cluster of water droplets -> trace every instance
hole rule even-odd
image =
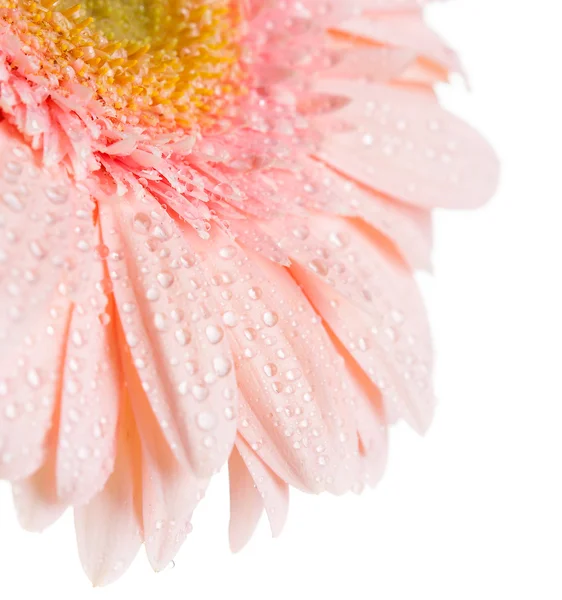
[[[5,441],[0,441],[1,461],[8,469],[33,469],[41,459],[43,441],[49,428],[55,401],[61,357],[64,353],[66,330],[72,304],[85,289],[84,300],[94,308],[98,299],[90,267],[95,246],[92,224],[93,205],[84,189],[70,187],[66,178],[58,173],[42,173],[29,147],[14,138],[12,129],[4,124],[0,133],[5,152],[0,159],[0,169],[3,189],[0,195],[0,277],[2,313],[0,320],[0,341],[3,351],[0,387],[2,398],[2,417],[13,423],[0,431],[8,431]],[[67,383],[67,393],[77,392],[70,378]],[[22,439],[18,441],[14,432],[18,432]]]

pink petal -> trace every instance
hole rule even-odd
[[[191,528],[190,523],[193,511],[203,494],[207,484],[207,480],[198,480],[190,470],[188,464],[180,464],[169,447],[160,425],[156,420],[134,367],[125,349],[125,340],[122,339],[122,358],[127,385],[130,394],[136,425],[140,435],[142,463],[142,516],[145,546],[150,563],[156,571],[162,570],[171,562],[184,541]]]
[[[225,418],[225,409],[237,401],[233,369],[217,369],[217,364],[233,364],[223,325],[219,320],[218,310],[205,292],[206,284],[184,230],[155,203],[150,208],[131,197],[124,201],[99,209],[104,241],[109,249],[108,265],[113,281],[115,300],[133,362],[156,417],[170,446],[181,462],[185,453],[193,472],[203,477],[210,475],[227,460],[233,444],[236,430],[235,421]]]
[[[352,101],[338,113],[338,117],[350,124],[351,130],[325,138],[318,156],[333,168],[368,187],[395,198],[425,208],[440,206],[450,208],[469,208],[479,206],[491,196],[496,188],[498,176],[498,164],[494,153],[485,141],[467,125],[441,108],[433,99],[407,90],[376,84],[349,83],[345,89]],[[341,81],[321,81],[318,91],[326,93],[341,93]]]
[[[113,468],[115,451],[115,434],[122,383],[116,349],[116,336],[115,309],[113,302],[102,315],[87,302],[74,307],[69,330],[69,341],[66,353],[64,374],[61,389],[61,411],[56,473],[58,496],[71,504],[77,505],[88,502],[105,484]]]
[[[133,416],[127,400],[123,404],[118,427],[117,452],[114,470],[103,489],[88,504],[75,509],[75,523],[79,555],[84,569],[93,584],[97,586],[107,585],[120,577],[132,562],[142,542],[141,531],[141,520],[136,499],[139,495],[139,470],[140,444]]]
[[[200,266],[211,286],[207,289],[221,309],[224,331],[232,345],[237,381],[248,410],[246,417],[253,424],[241,431],[245,438],[252,429],[254,437],[248,440],[265,463],[274,470],[283,469],[278,475],[305,489],[342,491],[348,489],[353,476],[354,462],[342,460],[352,453],[355,431],[344,400],[345,394],[338,372],[341,360],[324,331],[320,320],[285,269],[235,245],[215,228],[210,239],[204,242],[188,232],[189,242],[197,248]]]
[[[433,31],[426,25],[420,11],[386,14],[376,14],[371,17],[361,16],[350,19],[336,26],[338,31],[379,44],[383,44],[410,50],[449,71],[462,71],[457,57]]]
[[[0,353],[3,357],[0,368],[0,476],[12,479],[26,477],[39,467],[44,457],[43,442],[49,429],[58,388],[66,340],[70,304],[81,290],[88,287],[94,234],[91,216],[92,205],[87,193],[73,186],[65,172],[56,169],[41,171],[36,157],[15,131],[4,120],[0,125],[0,170],[4,174],[0,190],[1,217],[0,222]]]
[[[366,375],[356,363],[348,358],[346,350],[342,348],[342,352],[348,359],[346,363],[351,387],[354,391],[354,408],[359,441],[358,450],[362,459],[363,473],[362,483],[367,484],[372,488],[376,485],[382,476],[386,465],[388,440],[387,439],[387,417],[385,413],[382,396],[379,390],[375,388]]]
[[[304,241],[289,231],[279,241],[295,262],[291,270],[313,305],[372,381],[382,392],[390,414],[398,413],[420,429],[425,429],[431,417],[433,401],[429,376],[431,369],[431,346],[425,310],[414,280],[409,270],[365,231],[345,220],[332,217],[317,216],[310,220],[309,235]],[[322,256],[322,263],[310,264],[310,256]]]
[[[351,44],[336,44],[331,52],[332,64],[322,75],[330,78],[335,77],[345,79],[353,79],[364,78],[369,81],[388,81],[399,77],[416,59],[415,53],[410,50],[399,48],[378,47],[349,43]]]
[[[239,435],[229,461],[230,493],[230,510],[231,514],[229,531],[231,551],[237,552],[249,541],[256,527],[263,508],[265,506],[274,538],[280,534],[286,519],[288,510],[289,492],[288,485],[267,467],[259,457],[253,452],[248,444]]]
[[[239,436],[236,443],[236,447],[249,473],[257,491],[262,505],[264,506],[268,517],[273,537],[277,537],[281,533],[287,517],[289,505],[289,488],[287,484],[272,471],[268,467],[250,447],[244,439]]]
[[[257,525],[263,509],[263,502],[245,463],[235,445],[229,459],[230,505],[230,512],[229,535],[231,552],[238,552],[245,546],[250,539]]]
[[[161,457],[153,457],[146,450],[143,454],[143,518],[145,547],[149,561],[155,571],[161,571],[169,565],[177,553],[191,529],[191,522],[193,511],[202,497],[207,484],[206,480],[198,480],[186,466],[182,468],[175,463],[175,458],[169,457],[168,463]]]
[[[66,300],[62,297],[58,302],[45,307],[43,314],[38,315],[32,326],[37,329],[34,334],[30,332],[20,344],[14,345],[8,353],[3,355],[0,374],[0,457],[0,477],[15,480],[30,476],[40,467],[45,458],[45,444],[47,435],[52,426],[52,419],[56,404],[60,395],[60,376],[66,343],[67,327],[70,311]]]
[[[315,192],[314,207],[323,212],[348,217],[355,217],[363,220],[389,240],[408,263],[414,268],[430,269],[431,263],[431,250],[432,246],[431,217],[428,211],[396,201],[345,177],[336,171],[319,162],[310,160],[305,172],[322,184]],[[284,182],[287,190],[294,190],[298,183],[287,177]]]
[[[58,426],[50,432],[48,443],[49,451],[45,462],[33,475],[22,481],[13,484],[13,492],[14,502],[19,522],[24,529],[37,532],[46,529],[62,515],[68,504],[58,498],[56,490],[55,465],[56,457],[56,447],[58,432]],[[56,417],[58,419],[58,409]]]

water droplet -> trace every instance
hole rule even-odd
[[[327,275],[329,269],[325,261],[318,258],[316,258],[311,260],[308,264],[309,268],[315,273],[319,275],[323,276]]]
[[[191,341],[191,337],[189,333],[185,330],[181,328],[175,331],[174,336],[177,342],[180,346],[186,346]]]
[[[153,287],[150,287],[146,292],[146,298],[150,301],[156,301],[160,298],[160,293],[157,288]]]
[[[258,287],[253,287],[249,288],[248,293],[249,297],[253,300],[258,300],[262,295],[262,290]]]
[[[194,375],[197,371],[198,370],[198,366],[196,362],[192,360],[189,360],[184,363],[184,366],[187,372],[190,376]]]
[[[166,316],[162,313],[158,312],[154,314],[153,321],[155,326],[158,331],[165,331],[166,329]]]
[[[80,347],[84,344],[84,340],[81,331],[77,329],[75,329],[71,334],[71,338],[72,342],[75,347]]]
[[[206,335],[208,339],[211,344],[217,344],[222,340],[223,336],[223,332],[221,328],[215,325],[208,325],[205,330]]]
[[[57,205],[62,204],[66,202],[68,198],[68,192],[65,187],[60,185],[56,185],[47,188],[45,193],[47,197],[52,203]]]
[[[91,450],[87,447],[86,446],[82,446],[77,450],[77,455],[80,460],[85,460],[89,458],[91,454]]]
[[[329,237],[331,243],[335,246],[341,248],[346,247],[349,243],[350,240],[348,234],[343,232],[332,232]]]
[[[169,288],[172,284],[174,280],[174,276],[169,272],[166,271],[162,271],[157,274],[157,280],[160,285],[165,289]]]
[[[267,363],[269,364],[264,365],[263,369],[266,376],[271,377],[276,375],[277,373],[277,369],[276,365],[272,363]]]
[[[7,404],[4,410],[4,413],[7,419],[12,420],[16,418],[17,412],[16,408],[14,404]]]
[[[227,311],[222,315],[223,323],[229,327],[234,327],[236,326],[238,321],[237,318],[236,314],[232,311]]]
[[[25,207],[19,196],[11,192],[6,192],[2,194],[2,199],[8,208],[15,212],[21,212]]]
[[[233,246],[229,245],[229,246],[222,247],[219,251],[219,255],[224,259],[232,259],[237,253],[237,249]]]
[[[133,221],[133,226],[134,230],[140,233],[148,234],[150,227],[152,222],[150,217],[146,213],[140,212],[134,216]]]
[[[192,387],[192,393],[196,400],[200,401],[204,401],[208,396],[209,395],[209,391],[207,387],[201,384],[197,384]]]
[[[136,347],[139,341],[136,335],[132,332],[127,332],[126,335],[126,340],[128,345],[132,348]]]
[[[266,326],[271,327],[275,326],[277,324],[278,320],[278,315],[274,312],[270,311],[266,311],[262,316],[263,322],[264,322]]]
[[[197,424],[200,429],[204,431],[209,431],[215,428],[217,424],[217,418],[215,414],[209,411],[205,411],[197,414]]]
[[[367,351],[369,348],[369,343],[367,339],[362,337],[358,341],[358,346],[361,351]]]
[[[302,241],[306,240],[309,236],[310,232],[309,228],[305,225],[300,225],[302,226],[295,227],[292,232],[295,238],[296,238]]]
[[[292,369],[288,371],[287,372],[285,376],[290,381],[294,381],[298,380],[302,376],[302,372],[298,369]]]
[[[163,241],[168,240],[169,236],[165,229],[159,225],[155,226],[152,233],[154,237],[158,239]]]
[[[41,378],[38,372],[35,368],[29,368],[26,374],[26,380],[29,386],[34,389],[38,389],[41,385]]]
[[[223,377],[227,375],[231,370],[232,366],[230,360],[222,356],[218,356],[213,359],[213,367],[215,372],[219,377]]]
[[[180,258],[180,261],[182,265],[186,268],[190,268],[194,266],[196,262],[196,259],[194,255],[188,253],[184,253]]]
[[[251,328],[246,328],[244,331],[244,335],[248,341],[253,341],[256,339],[257,333],[255,329]]]
[[[45,257],[46,256],[46,252],[44,248],[40,242],[36,240],[29,242],[29,248],[31,252],[37,259],[41,259]]]
[[[213,447],[215,443],[215,439],[214,437],[209,435],[210,436],[205,436],[203,440],[203,445],[207,448],[211,448]]]

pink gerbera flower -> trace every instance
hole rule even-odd
[[[459,69],[457,59],[421,21],[422,0],[142,0],[86,0],[79,6],[68,0],[0,0],[0,476],[13,482],[15,504],[23,527],[42,530],[71,506],[74,510],[79,552],[86,572],[97,585],[111,582],[125,571],[143,542],[153,567],[160,570],[173,558],[190,529],[193,512],[212,475],[228,462],[231,486],[231,546],[237,550],[247,541],[264,507],[276,536],[287,513],[289,485],[310,492],[343,492],[376,482],[384,466],[387,424],[401,418],[424,431],[432,414],[430,338],[413,270],[428,267],[431,242],[430,212],[433,207],[471,208],[487,200],[496,185],[496,161],[488,146],[467,126],[440,108],[431,87]]]

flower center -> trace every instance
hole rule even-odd
[[[178,24],[185,21],[190,22],[193,28],[196,15],[191,15],[191,9],[195,8],[194,2],[162,0],[83,0],[80,4],[81,9],[84,14],[94,19],[93,26],[114,40],[148,43],[160,42],[170,35],[178,34]],[[70,9],[77,3],[73,0],[61,0],[56,5],[57,10],[62,11]]]
[[[241,87],[237,45],[238,19],[232,0],[84,0],[80,5],[71,0],[0,0],[0,25],[6,22],[21,40],[21,50],[34,59],[37,69],[52,80],[56,77],[62,90],[67,89],[69,82],[78,82],[94,90],[98,100],[108,109],[108,116],[120,124],[140,125],[165,129],[190,126],[203,123],[219,113]]]

